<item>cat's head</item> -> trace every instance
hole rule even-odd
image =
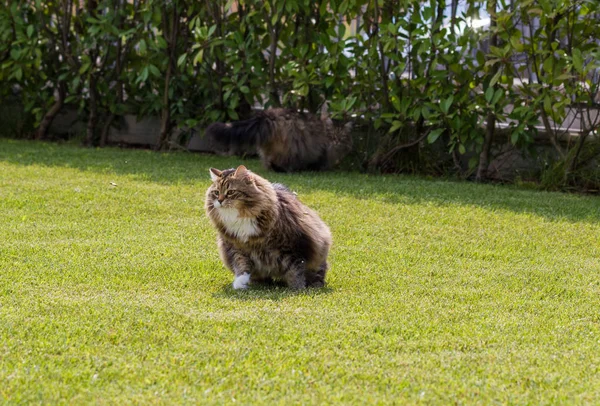
[[[336,120],[332,120],[328,112],[328,103],[326,102],[322,105],[320,115],[320,119],[326,123],[330,129],[329,139],[333,143],[351,143],[352,141],[351,133],[354,127],[354,121],[341,122]]]
[[[353,143],[352,132],[354,125],[352,121],[344,123],[335,122],[329,136],[328,156],[328,160],[330,167],[336,167],[343,159],[353,148]]]
[[[241,165],[236,169],[219,170],[215,168],[210,168],[209,172],[213,182],[207,191],[206,198],[206,207],[210,209],[227,209],[232,208],[236,209],[242,214],[246,211],[250,210],[264,199],[264,191],[259,187],[262,179],[250,171],[245,166]]]

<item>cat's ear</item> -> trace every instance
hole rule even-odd
[[[320,118],[321,120],[325,120],[329,118],[328,109],[328,104],[326,100],[322,105],[320,113]]]
[[[244,180],[245,182],[249,184],[253,182],[253,176],[252,178],[251,173],[244,165],[240,165],[236,170],[234,174],[234,177]]]
[[[222,175],[222,171],[219,170],[215,168],[210,168],[209,171],[210,175],[212,180],[215,181]]]
[[[234,177],[238,178],[242,178],[248,175],[250,173],[244,165],[239,165],[234,174]]]

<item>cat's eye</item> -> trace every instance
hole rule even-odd
[[[231,190],[229,190],[228,192],[227,190],[226,196],[229,197],[233,196],[235,192]]]
[[[217,197],[219,197],[219,191],[215,190],[214,192],[213,190],[213,194]]]

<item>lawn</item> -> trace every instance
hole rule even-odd
[[[334,173],[277,174],[265,172],[257,161],[182,153],[160,154],[142,150],[84,149],[72,145],[0,140],[0,403],[213,404],[306,404],[423,403],[600,404],[600,198],[539,192],[509,187],[422,179],[414,177]],[[327,287],[296,293],[280,287],[233,291],[232,276],[219,261],[214,232],[203,212],[204,193],[209,184],[208,167],[228,168],[241,163],[273,181],[287,184],[330,225],[334,238]]]

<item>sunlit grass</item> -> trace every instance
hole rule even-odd
[[[22,403],[232,403],[252,404],[391,403],[599,403],[600,399],[600,204],[599,198],[526,191],[508,187],[424,180],[420,178],[336,173],[282,175],[264,172],[257,161],[179,153],[168,154],[116,149],[91,150],[73,146],[0,140],[0,401]],[[201,209],[210,166],[230,168],[241,162],[270,179],[287,184],[330,225],[335,239],[327,288],[295,294],[284,288],[258,288],[245,292],[231,290],[232,277],[219,261],[214,232]]]

